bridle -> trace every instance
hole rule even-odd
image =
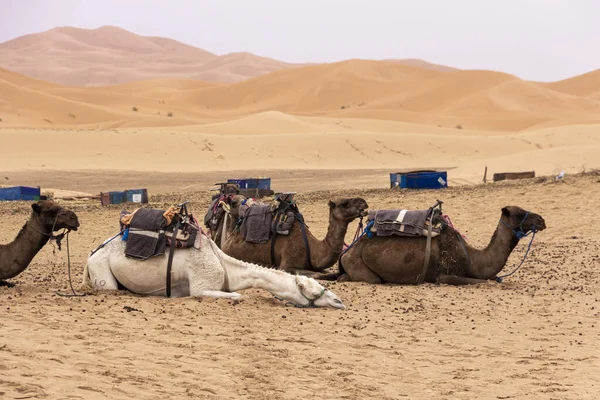
[[[520,264],[511,272],[507,274],[500,276],[496,276],[495,280],[500,283],[507,277],[512,275],[518,271],[525,261],[528,255],[530,250],[536,233],[537,233],[538,229],[533,223],[529,232],[524,232],[523,225],[531,212],[527,211],[524,217],[521,221],[517,227],[512,227],[501,218],[500,222],[507,227],[512,230],[515,235],[516,235],[517,241],[533,233],[530,241],[524,256]]]
[[[294,303],[290,301],[289,300],[285,302],[285,305],[290,304],[295,307],[298,308],[315,308],[315,301],[316,301],[324,295],[327,290],[328,289],[324,288],[323,289],[320,294],[313,298],[312,299],[306,296],[302,291],[298,285],[298,283],[296,283],[296,284],[301,295],[308,301],[308,305],[302,305]],[[280,301],[284,301],[285,300],[278,296],[273,296]]]
[[[535,236],[535,234],[538,230],[538,229],[533,223],[532,225],[529,231],[530,232],[525,232],[523,225],[527,219],[531,211],[527,211],[518,226],[514,227],[511,226],[501,218],[500,221],[501,223],[513,231],[517,238],[519,240],[533,233]]]
[[[64,228],[60,234],[54,235],[54,232],[59,214],[61,212],[57,212],[53,225],[48,234],[40,230],[31,223],[31,221],[28,221],[28,225],[34,230],[39,233],[49,238],[49,240],[55,240],[55,241],[60,252],[61,249],[61,241],[66,235],[68,241],[68,234],[70,231],[70,229]]]

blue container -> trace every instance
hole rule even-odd
[[[147,189],[129,189],[125,191],[126,202],[140,203],[148,203],[148,198]]]
[[[227,182],[230,183],[237,183],[240,187],[240,189],[253,189],[270,190],[271,178],[245,178],[241,179],[228,179]]]
[[[40,188],[29,187],[23,186],[15,186],[17,187],[1,188],[0,191],[0,201],[16,201],[20,200],[29,201],[36,201],[40,200],[41,192]]]
[[[126,192],[122,191],[115,191],[113,192],[109,192],[110,200],[110,204],[116,204],[125,203],[126,201]]]
[[[438,172],[434,171],[414,171],[416,172],[400,173],[390,173],[390,187],[393,188],[427,189],[440,189],[448,187],[447,180],[447,172],[445,171]]]

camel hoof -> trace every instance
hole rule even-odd
[[[11,288],[16,286],[16,284],[14,283],[0,280],[0,287],[7,287]]]
[[[351,279],[347,273],[344,273],[337,278],[337,282],[351,282]]]

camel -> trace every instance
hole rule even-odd
[[[301,222],[297,221],[290,230],[289,235],[278,235],[275,243],[274,256],[274,266],[271,262],[271,249],[272,235],[267,243],[252,243],[246,242],[239,231],[234,230],[221,247],[226,254],[238,259],[259,264],[266,267],[275,267],[289,273],[295,273],[319,279],[326,279],[331,280],[332,276],[321,272],[334,265],[343,250],[344,241],[348,226],[353,220],[366,215],[367,202],[361,198],[329,200],[329,224],[327,234],[323,240],[319,240],[306,229],[311,265],[308,264],[307,251],[301,231]],[[234,218],[239,217],[239,208],[237,204],[232,204],[231,213]]]
[[[4,245],[0,244],[0,286],[14,286],[14,284],[4,281],[15,277],[25,270],[35,256],[50,239],[55,237],[53,233],[62,229],[71,230],[76,231],[80,225],[77,217],[75,213],[69,210],[63,208],[54,202],[49,200],[41,200],[31,205],[32,211],[29,219],[25,224],[12,242]]]
[[[276,271],[238,260],[225,254],[208,235],[200,231],[192,248],[175,250],[172,266],[172,297],[183,297],[187,296],[238,299],[242,296],[235,291],[251,288],[261,288],[299,307],[330,307],[338,309],[346,309],[341,300],[332,292],[319,284],[316,280],[302,276],[296,276],[280,271]],[[144,295],[166,296],[166,272],[169,247],[164,256],[155,257],[142,261],[129,258],[124,255],[126,243],[119,239],[113,240],[107,239],[101,248],[89,257],[84,270],[83,289],[90,288],[100,290],[118,290],[120,284],[133,293]]]
[[[495,278],[505,266],[509,256],[521,237],[532,231],[540,231],[546,228],[545,220],[539,215],[516,206],[502,207],[500,220],[488,246],[482,250],[474,248],[467,244],[459,233],[450,226],[445,226],[437,237],[432,238],[430,258],[424,281],[432,283],[441,283],[458,285],[482,283]],[[375,236],[370,238],[363,237],[340,258],[339,266],[341,275],[338,281],[362,281],[374,284],[385,283],[396,283],[401,284],[418,283],[419,276],[423,271],[425,260],[426,237],[415,237],[395,236],[379,237]]]

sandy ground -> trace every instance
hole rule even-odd
[[[300,193],[298,199],[311,230],[320,238],[326,231],[326,201],[333,196],[364,196],[372,209],[398,207],[425,208],[440,198],[455,224],[477,246],[484,246],[492,235],[502,206],[515,204],[543,215],[549,228],[536,236],[529,259],[518,273],[501,284],[491,283],[475,287],[370,285],[359,283],[328,283],[329,287],[344,300],[348,310],[298,309],[285,306],[262,290],[247,290],[240,304],[225,300],[144,298],[124,292],[69,298],[57,296],[55,290],[67,291],[66,254],[46,246],[15,281],[17,288],[0,288],[0,398],[88,399],[231,398],[276,399],[318,398],[329,399],[419,399],[596,399],[600,397],[599,298],[600,237],[591,217],[600,193],[600,177],[596,173],[555,182],[549,179],[451,188],[441,191],[338,190]],[[82,229],[70,235],[73,280],[78,288],[86,255],[104,239],[116,233],[120,206],[101,207],[97,202],[61,202],[78,213]],[[9,242],[27,219],[30,205],[26,203],[0,203],[0,243]],[[162,208],[185,199],[192,200],[191,210],[202,216],[210,196],[203,190],[151,196],[151,206]],[[510,268],[523,256],[526,244],[521,243],[507,262]],[[137,311],[125,311],[127,305]]]

